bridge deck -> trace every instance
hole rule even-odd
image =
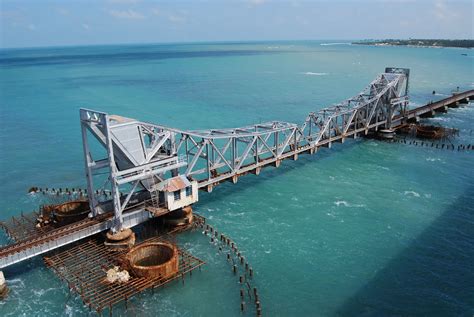
[[[344,139],[351,137],[355,138],[360,134],[365,134],[371,130],[376,130],[388,122],[385,120],[374,122],[366,128],[350,129],[345,133],[330,137],[319,141],[313,145],[308,144],[303,146],[299,146],[295,149],[291,149],[283,153],[277,158],[273,157],[260,160],[258,162],[245,165],[235,172],[217,173],[213,175],[212,180],[204,179],[199,181],[199,187],[202,189],[212,190],[212,187],[218,184],[249,173],[258,173],[258,169],[276,164],[279,161],[294,158],[296,159],[298,154],[311,153],[316,153],[320,147],[330,147],[333,142],[344,142]],[[406,121],[440,109],[446,107],[454,106],[458,101],[474,99],[474,90],[469,90],[432,103],[407,111],[405,116],[400,115],[396,116],[392,119],[393,129],[397,129]]]
[[[27,224],[25,220],[21,222],[17,220],[11,222],[10,225],[4,222],[2,225],[14,240],[16,242],[0,248],[0,269],[33,257],[53,250],[68,244],[109,229],[112,225],[112,213],[107,213],[94,218],[89,218],[67,225],[58,228],[50,227],[35,230],[31,229],[31,224]],[[130,210],[122,216],[127,227],[132,227],[150,219],[150,213],[144,209],[140,209]],[[14,229],[10,226],[18,223],[20,228],[28,228],[22,235],[18,234],[19,230]],[[32,215],[28,215],[27,218],[31,219]]]

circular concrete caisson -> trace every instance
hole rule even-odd
[[[131,271],[136,277],[159,278],[167,278],[172,276],[178,272],[178,268],[179,260],[177,247],[171,244],[162,242],[155,242],[151,243],[147,243],[136,246],[129,251],[126,256]]]

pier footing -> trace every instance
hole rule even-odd
[[[6,282],[4,275],[2,271],[0,271],[0,299],[2,299],[6,297],[8,292],[8,290]]]

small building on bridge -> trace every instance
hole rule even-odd
[[[171,211],[185,207],[190,205],[198,201],[198,185],[197,181],[190,181],[185,175],[180,175],[175,177],[167,179],[162,182],[158,183],[155,188],[160,194],[159,198],[160,202],[164,202],[167,209]]]

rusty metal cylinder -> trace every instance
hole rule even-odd
[[[153,278],[167,278],[177,273],[179,262],[177,247],[169,243],[159,242],[155,242],[153,243],[147,243],[134,247],[127,253],[126,257],[131,271],[135,276]]]

